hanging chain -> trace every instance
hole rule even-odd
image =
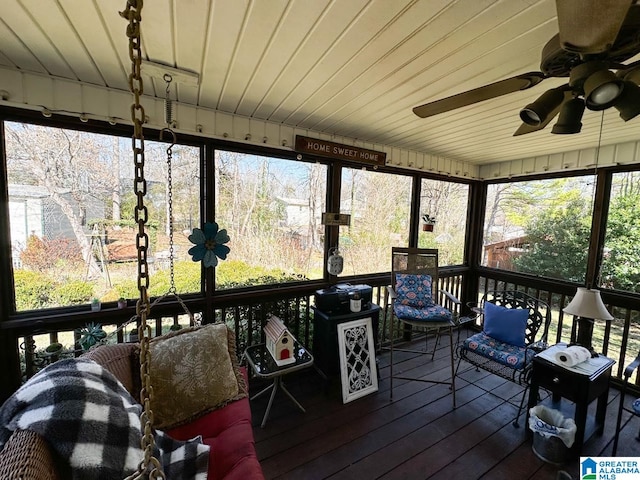
[[[173,189],[172,166],[173,147],[176,141],[176,136],[172,129],[172,102],[170,96],[170,87],[172,79],[171,75],[165,74],[163,77],[166,83],[165,104],[165,119],[167,126],[161,133],[161,138],[165,130],[172,135],[172,142],[166,150],[167,160],[167,179],[168,183],[167,194],[168,216],[169,228],[169,249],[170,271],[170,288],[168,293],[176,295],[177,291],[175,283],[174,252],[174,228],[173,205]]]
[[[170,287],[168,291],[162,298],[168,295],[173,295],[190,319],[190,325],[196,325],[195,320],[193,315],[178,294],[175,282],[175,260],[174,231],[173,200],[173,179],[172,168],[173,148],[177,142],[177,138],[175,133],[172,129],[175,125],[172,115],[173,113],[173,105],[170,96],[170,85],[172,81],[172,77],[168,74],[164,74],[163,78],[166,82],[165,101],[165,119],[166,127],[160,131],[160,140],[163,140],[164,134],[167,133],[171,135],[171,142],[169,146],[166,150],[167,160],[167,181],[168,185],[167,192],[169,243],[170,277]]]
[[[172,147],[170,146],[167,150],[167,161],[168,189],[167,194],[169,226],[169,248],[170,270],[170,286],[169,293],[176,294],[177,292],[175,282],[174,255],[174,232],[173,201],[172,174]]]
[[[129,22],[126,30],[129,41],[129,56],[132,63],[129,78],[129,87],[134,96],[134,101],[131,107],[131,117],[134,127],[132,139],[132,147],[135,169],[134,190],[137,200],[135,211],[135,219],[138,225],[136,244],[138,256],[138,288],[141,295],[135,308],[139,317],[138,333],[140,344],[140,370],[142,386],[140,396],[143,403],[143,411],[140,418],[143,432],[141,440],[141,446],[144,456],[135,473],[127,479],[138,479],[147,478],[156,479],[165,477],[158,459],[153,456],[155,443],[152,427],[153,413],[150,407],[153,391],[150,380],[150,366],[149,343],[151,336],[151,329],[147,322],[150,306],[148,294],[149,278],[147,255],[149,243],[149,238],[145,230],[145,226],[148,220],[148,210],[144,203],[147,186],[144,174],[145,161],[143,126],[145,119],[144,109],[140,102],[140,97],[143,92],[143,83],[141,75],[141,59],[142,61],[140,26],[143,0],[127,0],[126,9],[119,14]]]

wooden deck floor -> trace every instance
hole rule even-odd
[[[457,408],[453,410],[450,392],[447,386],[394,380],[394,399],[390,402],[388,352],[379,354],[379,391],[346,404],[342,403],[339,378],[334,379],[327,385],[313,368],[286,376],[287,389],[306,407],[306,414],[299,411],[282,392],[277,395],[266,426],[259,428],[268,402],[268,395],[252,401],[252,407],[256,447],[266,479],[394,480],[399,479],[492,480],[555,479],[559,470],[567,471],[575,480],[579,478],[579,460],[555,466],[542,461],[532,452],[531,440],[525,439],[526,425],[522,416],[519,429],[511,425],[523,392],[521,388],[494,375],[480,372],[463,363],[457,382]],[[425,362],[414,354],[394,352],[395,369],[411,374],[448,378],[447,345],[439,346],[434,362]],[[611,388],[604,435],[592,437],[583,448],[584,456],[608,456],[611,452],[618,402],[618,391]],[[639,419],[632,419],[621,435],[618,456],[640,456],[640,444],[634,440],[640,426]],[[265,384],[253,378],[249,387],[253,395]]]

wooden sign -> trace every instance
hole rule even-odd
[[[342,226],[346,226],[350,225],[351,215],[347,214],[333,213],[326,212],[322,214],[322,225],[329,225],[336,226],[334,225]]]
[[[320,156],[340,159],[380,166],[385,165],[386,159],[386,153],[338,143],[296,135],[295,144],[295,150],[300,153],[306,153]]]

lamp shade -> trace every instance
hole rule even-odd
[[[612,320],[613,316],[607,310],[601,298],[600,291],[583,287],[578,287],[577,291],[571,302],[562,310],[566,313],[575,316],[593,319]]]

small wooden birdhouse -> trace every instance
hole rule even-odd
[[[268,321],[264,328],[266,345],[267,349],[275,361],[278,366],[290,364],[295,362],[294,353],[294,343],[295,339],[287,329],[282,321],[277,316],[272,316]]]

